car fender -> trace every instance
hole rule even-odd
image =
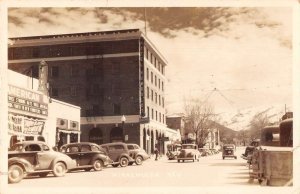
[[[96,154],[98,155],[94,155],[91,160],[91,164],[96,160],[98,159],[102,161],[104,163],[106,159],[106,157],[100,154]]]
[[[71,166],[70,164],[65,157],[58,157],[54,159],[51,163],[51,167],[52,169],[54,165],[58,162],[63,162],[68,170],[69,169],[73,168],[72,164]]]
[[[126,157],[129,161],[134,161],[134,159],[127,154],[121,154],[118,159],[118,162],[122,157]]]
[[[21,158],[17,157],[13,157],[13,158],[8,159],[8,167],[15,164],[21,165],[21,166],[23,169],[24,170],[28,173],[29,172],[33,172],[34,170],[34,168],[28,160]]]

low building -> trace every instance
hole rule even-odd
[[[9,147],[18,141],[29,140],[36,140],[45,141],[50,147],[56,146],[59,142],[64,143],[68,143],[74,141],[79,141],[80,133],[80,107],[65,103],[51,98],[38,91],[39,84],[37,79],[31,78],[13,71],[9,70],[8,71],[8,127]],[[73,133],[74,138],[69,137]],[[62,125],[62,120],[64,121],[64,125]],[[62,135],[65,133],[70,135]]]

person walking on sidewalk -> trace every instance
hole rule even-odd
[[[157,162],[158,159],[159,151],[156,147],[154,151],[155,155],[155,159]]]

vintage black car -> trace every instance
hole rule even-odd
[[[144,161],[150,158],[150,157],[146,152],[145,150],[141,148],[136,144],[127,144],[127,149],[128,147],[130,157],[132,157],[135,161],[136,165],[141,165],[143,162]],[[131,165],[135,162],[130,162],[129,165]]]
[[[114,142],[116,143],[112,143],[102,144],[101,146],[112,160],[113,160],[112,166],[114,167],[118,167],[120,165],[121,167],[125,167],[129,165],[129,163],[135,162],[135,161],[131,156],[130,158],[130,153],[128,149],[127,144],[120,142]]]
[[[236,157],[235,152],[236,148],[234,144],[225,144],[224,146],[223,144],[222,155],[223,160],[227,157],[233,158],[237,159],[237,155]]]
[[[38,175],[41,177],[46,177],[51,171],[56,177],[64,176],[66,172],[70,169],[75,168],[76,164],[70,157],[62,153],[56,152],[52,150],[49,146],[44,143],[46,142],[32,141],[24,141],[15,144],[8,152],[8,183],[17,183],[21,181],[25,177],[28,175]]]
[[[112,160],[108,157],[106,152],[98,145],[94,143],[86,142],[83,142],[79,143],[72,143],[63,145],[60,149],[60,153],[61,152],[67,155],[76,161],[76,167],[70,170],[77,170],[84,169],[85,171],[89,171],[93,169],[96,171],[100,171],[101,170],[108,165],[112,163]]]

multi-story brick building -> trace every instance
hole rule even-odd
[[[162,55],[146,36],[139,29],[126,30],[68,34],[11,38],[9,48],[9,69],[25,74],[29,74],[38,78],[38,64],[43,60],[48,64],[49,72],[49,96],[81,107],[81,141],[91,141],[99,144],[116,141],[124,141],[138,144],[149,152],[153,151],[157,144],[162,152],[165,146],[163,141],[158,141],[164,138],[166,129],[164,92],[165,88],[165,69],[167,62]]]

